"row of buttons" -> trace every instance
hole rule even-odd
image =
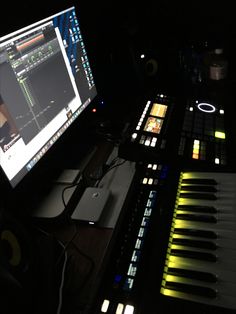
[[[158,190],[159,190],[157,182],[161,180],[165,180],[168,173],[168,167],[158,164],[150,163],[140,167],[143,167],[140,171],[140,178],[138,182],[139,186],[135,198],[135,203],[130,205],[130,209],[127,213],[127,218],[124,218],[125,222],[122,227],[122,230],[125,230],[122,236],[122,239],[115,250],[114,263],[112,267],[108,284],[106,297],[101,306],[102,313],[110,312],[108,313],[121,314],[125,314],[127,301],[129,304],[131,313],[135,313],[135,309],[133,305],[133,300],[134,291],[137,287],[135,283],[137,279],[139,269],[141,269],[141,265],[145,243],[150,225],[152,214],[157,210]],[[147,179],[147,185],[145,183]]]

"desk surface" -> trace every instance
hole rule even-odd
[[[108,172],[98,184],[102,187],[109,187],[112,196],[106,209],[106,213],[98,225],[91,225],[70,219],[59,221],[53,223],[49,220],[40,220],[40,225],[48,232],[56,237],[61,242],[65,245],[68,257],[63,290],[63,313],[78,313],[78,310],[82,309],[85,314],[94,301],[94,298],[101,283],[102,276],[107,264],[115,236],[115,227],[120,215],[127,194],[135,173],[135,167],[133,162],[126,162]],[[85,169],[86,176],[91,183],[95,183],[90,174],[96,172],[96,169],[106,162],[108,157],[112,160],[117,157],[117,150],[112,148],[109,143],[102,143],[96,151]]]

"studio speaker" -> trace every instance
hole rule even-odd
[[[33,253],[33,248],[30,237],[25,227],[16,219],[10,214],[0,210],[0,278],[1,302],[3,310],[3,313],[12,313],[16,308],[19,312],[19,309],[25,310],[26,309],[31,298],[33,279],[33,269],[32,265]]]

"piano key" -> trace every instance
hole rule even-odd
[[[181,288],[181,285],[178,289],[177,285],[175,290],[184,291],[188,294],[197,294],[206,297],[205,295],[201,293],[204,289],[205,288],[206,289],[206,293],[209,293],[211,289],[212,290],[215,291],[215,297],[217,293],[218,295],[223,294],[230,296],[234,296],[234,289],[236,288],[236,284],[234,283],[229,282],[225,281],[218,281],[215,283],[199,281],[199,280],[182,277],[167,274],[165,277],[166,283],[175,283],[185,285],[187,286]],[[208,295],[208,297],[214,297],[213,293],[212,295]],[[168,285],[165,286],[168,287]],[[195,289],[192,288],[194,287]]]
[[[231,232],[231,233],[235,232],[234,224],[235,225],[234,219],[235,218],[229,215],[216,215],[215,218],[218,221],[215,223],[210,222],[210,223],[198,221],[197,220],[193,221],[185,219],[186,220],[177,218],[177,213],[176,215],[175,222],[175,226],[183,228],[185,226],[188,228],[208,230],[212,230],[216,233],[220,232],[221,231],[226,234]]]
[[[193,247],[186,245],[181,244],[169,243],[169,247],[171,250],[171,254],[173,250],[179,250],[180,252],[181,253],[175,255],[178,256],[176,255],[182,256],[188,258],[198,258],[196,257],[191,257],[191,252],[195,252],[200,254],[201,252],[204,253],[208,253],[212,255],[215,255],[217,261],[220,257],[221,259],[221,254],[223,253],[227,256],[231,256],[231,260],[234,261],[236,258],[236,252],[235,248],[227,247],[219,247],[215,250],[211,250],[206,248],[197,247]],[[187,253],[182,253],[182,251],[186,252]],[[188,256],[188,252],[190,252],[189,254]]]
[[[216,190],[215,186],[202,185],[181,185],[181,191],[188,191],[205,192],[210,192],[214,193],[217,192],[217,188]]]
[[[177,209],[175,214],[176,218],[181,219],[184,221],[186,220],[190,220],[191,222],[191,215],[193,215],[192,220],[194,224],[194,221],[212,222],[219,223],[224,221],[225,222],[229,221],[229,224],[232,224],[231,220],[235,219],[234,218],[234,216],[229,214],[221,213],[214,214],[208,213],[194,212],[182,210]],[[181,215],[185,215],[182,217],[186,216],[186,218],[181,218]],[[217,230],[217,224],[214,228],[216,227]],[[198,215],[199,217],[199,219],[197,219]],[[195,217],[197,218],[195,220],[194,216]],[[188,217],[189,215],[189,219]],[[205,216],[205,220],[204,218]]]
[[[194,212],[198,212],[211,213],[217,213],[217,211],[215,207],[211,206],[207,206],[193,205],[179,205],[178,208],[178,210],[182,210]]]
[[[182,228],[175,228],[174,231],[176,234],[189,235],[193,235],[191,236],[206,238],[211,239],[215,239],[217,238],[217,234],[213,231],[205,230]]]
[[[165,263],[169,266],[165,267],[166,271],[164,272],[169,273],[169,269],[173,269],[172,268],[179,270],[180,272],[185,270],[199,272],[203,272],[208,274],[212,274],[216,277],[219,282],[223,280],[224,281],[230,282],[232,283],[236,283],[236,270],[230,270],[226,268],[218,267],[218,264],[214,263],[194,261],[194,262],[178,257],[173,257]]]
[[[172,243],[175,244],[179,244],[181,245],[193,247],[207,249],[212,250],[216,250],[217,248],[217,244],[212,241],[206,241],[187,238],[173,238]]]
[[[182,183],[186,182],[185,181],[185,178],[190,176],[192,180],[193,179],[201,179],[199,180],[209,179],[209,177],[214,177],[215,182],[217,182],[217,188],[218,192],[216,193],[222,193],[228,196],[229,200],[231,200],[231,199],[235,201],[236,198],[233,192],[235,191],[235,184],[236,186],[235,177],[235,173],[220,173],[200,172],[193,172],[189,173],[184,173]]]
[[[191,197],[188,197],[188,198],[180,195],[178,201],[180,205],[200,205],[205,206],[203,205],[210,206],[215,206],[219,208],[222,205],[226,205],[227,208],[231,210],[232,210],[232,205],[235,201],[235,198],[233,198],[231,193],[234,193],[234,191],[233,191],[230,193],[221,190],[214,193],[214,194],[216,197],[216,199],[211,200],[203,199],[202,200],[199,198],[195,200],[195,198],[194,198],[191,200],[188,199]],[[190,192],[185,192],[185,194],[190,194]],[[215,202],[216,200],[217,199],[217,202]],[[192,194],[194,194],[193,191]]]
[[[231,289],[236,288],[236,272],[232,271],[219,270],[215,275],[216,281],[211,281],[203,280],[203,278],[202,277],[200,281],[198,278],[191,278],[186,276],[176,275],[172,278],[176,281],[188,283],[195,285],[203,285],[203,286],[216,289],[225,295],[235,295],[235,291]],[[169,271],[172,267],[173,266],[169,266],[163,277],[165,280],[169,279],[168,276],[173,276]],[[179,269],[181,275],[181,271],[185,271],[190,269],[182,266],[184,265],[178,264],[179,265],[174,267],[178,269]],[[197,272],[202,270],[197,270],[194,264],[191,267],[191,271],[193,270]],[[207,273],[205,270],[203,272]],[[212,271],[210,273],[214,274]]]
[[[179,219],[175,219],[175,228],[184,228],[202,230],[207,230],[217,232],[230,230],[233,231],[232,234],[235,233],[235,222],[233,221],[219,220],[219,218],[216,224],[203,222],[205,223],[203,224],[202,222],[196,221],[183,220]]]
[[[194,214],[188,213],[178,213],[178,210],[177,213],[176,218],[180,220],[189,220],[195,222],[195,221],[199,222],[210,223],[216,223],[217,221],[216,217],[212,215],[204,215],[198,214],[192,213]]]
[[[189,301],[191,301],[195,303],[201,303],[216,307],[221,307],[229,309],[233,309],[232,310],[236,308],[236,301],[235,296],[226,295],[222,293],[218,293],[218,297],[216,298],[207,298],[189,294],[179,291],[169,289],[162,287],[161,289],[161,293],[165,296],[188,300]]]
[[[234,272],[235,270],[236,256],[235,252],[230,252],[232,251],[228,249],[226,253],[223,249],[225,255],[221,256],[220,254],[214,255],[211,253],[203,255],[204,254],[200,255],[200,251],[198,256],[197,254],[197,250],[194,251],[196,251],[195,255],[189,251],[187,247],[185,247],[185,250],[181,250],[175,249],[175,253],[171,250],[169,257],[169,261],[174,261],[180,263],[180,262],[184,264],[191,265],[193,270],[194,269],[199,265],[204,266],[205,271],[208,272],[212,272],[217,274],[217,272],[218,268],[227,269]]]
[[[216,200],[217,198],[215,194],[211,193],[189,193],[191,192],[187,193],[182,193],[181,191],[180,196],[182,198],[189,198],[193,199],[210,200]]]
[[[191,178],[185,179],[186,178],[182,179],[182,185],[183,183],[186,184],[194,184],[211,185],[217,185],[217,181],[215,179],[207,178]]]
[[[196,236],[187,234],[181,234],[174,232],[173,231],[172,242],[172,243],[177,244],[183,244],[183,242],[181,243],[175,240],[191,240],[196,241],[209,242],[213,243],[214,246],[219,249],[226,248],[228,248],[236,250],[235,241],[235,239],[226,237],[222,237],[220,234],[219,237],[214,239],[209,238],[201,237]]]
[[[203,173],[196,172],[192,173],[184,173],[182,183],[178,197],[171,227],[171,232],[165,265],[165,272],[163,276],[163,280],[161,292],[165,295],[221,307],[236,309],[236,212],[235,208],[236,202],[236,174],[226,173]],[[200,293],[204,290],[197,290],[201,287],[218,291],[217,298],[211,298]],[[197,217],[206,217],[204,219],[215,220],[215,223],[203,222],[194,218]],[[212,280],[217,278],[216,282],[208,280],[207,274],[213,275]],[[216,261],[210,261],[211,257],[215,255]],[[197,185],[205,186],[202,190]],[[212,208],[207,212],[207,207]],[[200,272],[197,278],[196,272]],[[201,198],[205,194],[205,199]],[[193,289],[191,293],[189,289]],[[202,278],[200,275],[202,271]]]
[[[188,258],[195,259],[212,262],[216,262],[217,261],[217,257],[215,254],[207,252],[199,251],[195,250],[181,249],[171,249],[171,255],[175,256],[179,256]]]
[[[214,298],[217,296],[217,291],[211,288],[206,287],[202,286],[195,286],[193,285],[176,282],[166,281],[166,285],[165,286],[167,289],[171,289],[181,291],[188,293],[194,294],[205,297]]]
[[[217,277],[216,275],[212,273],[208,273],[203,271],[198,271],[190,269],[173,267],[169,267],[167,273],[171,275],[177,275],[175,276],[185,277],[193,279],[195,279],[206,282],[215,282],[217,281]]]
[[[227,201],[227,196],[219,195],[217,193],[217,200],[208,200],[196,199],[184,198],[180,198],[178,202],[178,206],[180,206],[185,205],[186,207],[190,205],[191,206],[214,206],[217,211],[225,214],[229,214],[236,219],[236,212],[232,211],[232,203],[234,203],[234,201],[228,199]],[[235,200],[236,203],[236,198]]]
[[[181,228],[175,227],[172,232],[172,237],[175,238],[180,238],[191,239],[209,241],[213,241],[219,248],[222,247],[235,248],[236,235],[234,231],[228,230],[219,230],[215,233],[213,229],[212,230],[208,229],[209,230],[199,229],[194,229],[193,226],[189,229],[184,225],[185,228]]]
[[[169,244],[169,249],[168,251],[170,255],[170,260],[177,260],[180,256],[182,263],[189,263],[190,260],[193,265],[197,265],[200,260],[205,267],[205,271],[213,271],[216,264],[218,268],[219,267],[227,267],[230,271],[235,271],[236,255],[236,250],[234,249],[222,247],[224,248],[219,248],[214,251],[206,249],[198,248],[197,247],[193,248],[188,246],[175,244],[171,243],[173,244]],[[227,260],[223,260],[227,258]]]

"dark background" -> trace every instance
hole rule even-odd
[[[1,25],[1,35],[54,13],[73,5],[76,6],[82,33],[94,74],[99,93],[113,101],[114,98],[131,97],[137,93],[142,75],[142,66],[139,56],[143,51],[151,57],[158,58],[159,70],[166,61],[170,67],[162,67],[166,70],[174,68],[174,53],[181,47],[185,45],[203,45],[206,40],[211,46],[225,46],[226,50],[233,62],[235,51],[236,28],[235,11],[233,7],[233,2],[225,1],[173,1],[169,0],[125,1],[61,1],[39,2],[19,2],[13,5],[7,4],[4,9],[6,20]],[[233,64],[231,70],[233,71]]]

